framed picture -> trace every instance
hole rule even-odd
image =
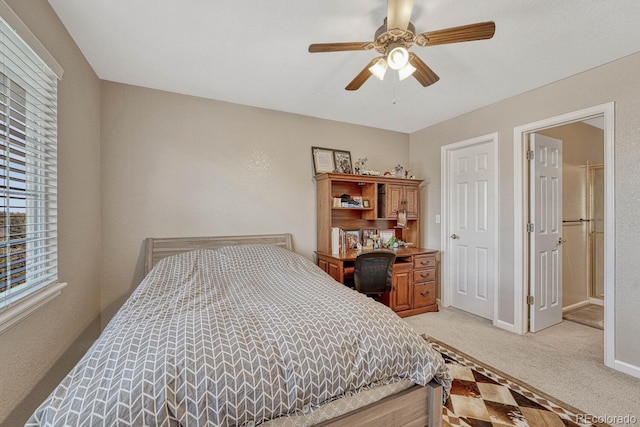
[[[320,147],[311,147],[314,170],[315,175],[323,173],[333,173],[336,169],[335,165],[334,150]]]
[[[361,241],[361,230],[359,229],[354,229],[350,230],[345,230],[345,234],[346,248],[347,250],[356,249],[358,245]]]
[[[334,150],[334,154],[335,166],[336,172],[340,173],[351,174],[353,173],[353,169],[350,152],[344,151]]]
[[[367,199],[363,199],[362,203],[362,207],[365,208],[370,208],[370,201]]]
[[[377,230],[375,229],[363,229],[362,232],[362,243],[364,247],[369,247],[373,248],[375,241],[377,238]]]

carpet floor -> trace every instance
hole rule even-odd
[[[569,427],[608,426],[608,424],[596,422],[601,421],[538,390],[449,346],[430,337],[425,337],[443,356],[453,378],[451,394],[443,410],[443,426],[484,427],[522,426]]]
[[[563,314],[564,319],[603,330],[604,328],[604,307],[599,305],[591,304],[571,310]]]

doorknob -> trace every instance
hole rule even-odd
[[[562,244],[566,242],[566,240],[561,237],[559,237],[558,242],[558,244],[562,245]]]
[[[455,239],[459,239],[461,237],[459,236],[454,233],[454,235],[453,233],[450,237],[455,240]]]

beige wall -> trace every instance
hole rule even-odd
[[[45,0],[6,0],[7,4],[13,9],[64,68],[63,80],[58,83],[58,194],[59,279],[68,283],[62,294],[5,332],[0,335],[0,421],[8,425],[19,425],[51,390],[40,382],[54,364],[59,367],[49,380],[57,383],[78,358],[56,362],[67,350],[82,352],[86,347],[87,341],[75,341],[99,315],[100,194],[99,133],[99,103],[100,91],[99,80],[50,7]],[[23,400],[36,387],[31,399]],[[96,327],[89,335],[95,336],[99,331]]]
[[[640,210],[640,192],[638,168],[640,161],[640,127],[638,119],[640,108],[640,82],[637,77],[640,70],[640,54],[636,54],[608,64],[427,128],[412,134],[410,146],[411,169],[419,176],[429,181],[427,209],[425,215],[424,240],[429,247],[440,248],[440,225],[434,222],[435,215],[440,213],[440,146],[495,132],[499,132],[499,174],[500,178],[499,223],[499,254],[500,270],[497,284],[499,291],[498,319],[513,324],[514,313],[513,288],[514,241],[513,218],[514,214],[513,197],[514,150],[513,131],[515,127],[562,114],[613,101],[615,102],[615,244],[616,263],[615,312],[615,359],[640,368],[640,312],[637,307],[640,296],[640,277],[637,272],[637,245],[640,240],[640,229],[637,225],[637,214]]]
[[[350,151],[354,162],[360,157],[368,157],[367,167],[385,170],[408,162],[409,135],[204,99],[109,82],[102,82],[102,237],[103,247],[102,292],[103,322],[108,320],[123,300],[142,278],[142,260],[143,241],[147,237],[226,235],[291,232],[296,252],[311,258],[316,244],[315,182],[312,177],[311,145]]]
[[[585,219],[589,216],[587,212],[587,165],[604,164],[604,130],[579,122],[548,129],[538,132],[563,141],[563,220]],[[567,223],[563,225],[562,236],[565,241],[563,245],[563,264],[562,285],[563,307],[567,307],[587,301],[589,296],[589,223]]]

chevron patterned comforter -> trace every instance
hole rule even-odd
[[[273,418],[308,412],[343,395],[406,378],[423,386],[435,377],[448,391],[451,381],[441,356],[386,307],[336,282],[308,260],[288,250],[268,245],[245,245],[184,253],[160,261],[129,298],[83,358],[31,417],[26,426],[215,426],[254,425]]]

